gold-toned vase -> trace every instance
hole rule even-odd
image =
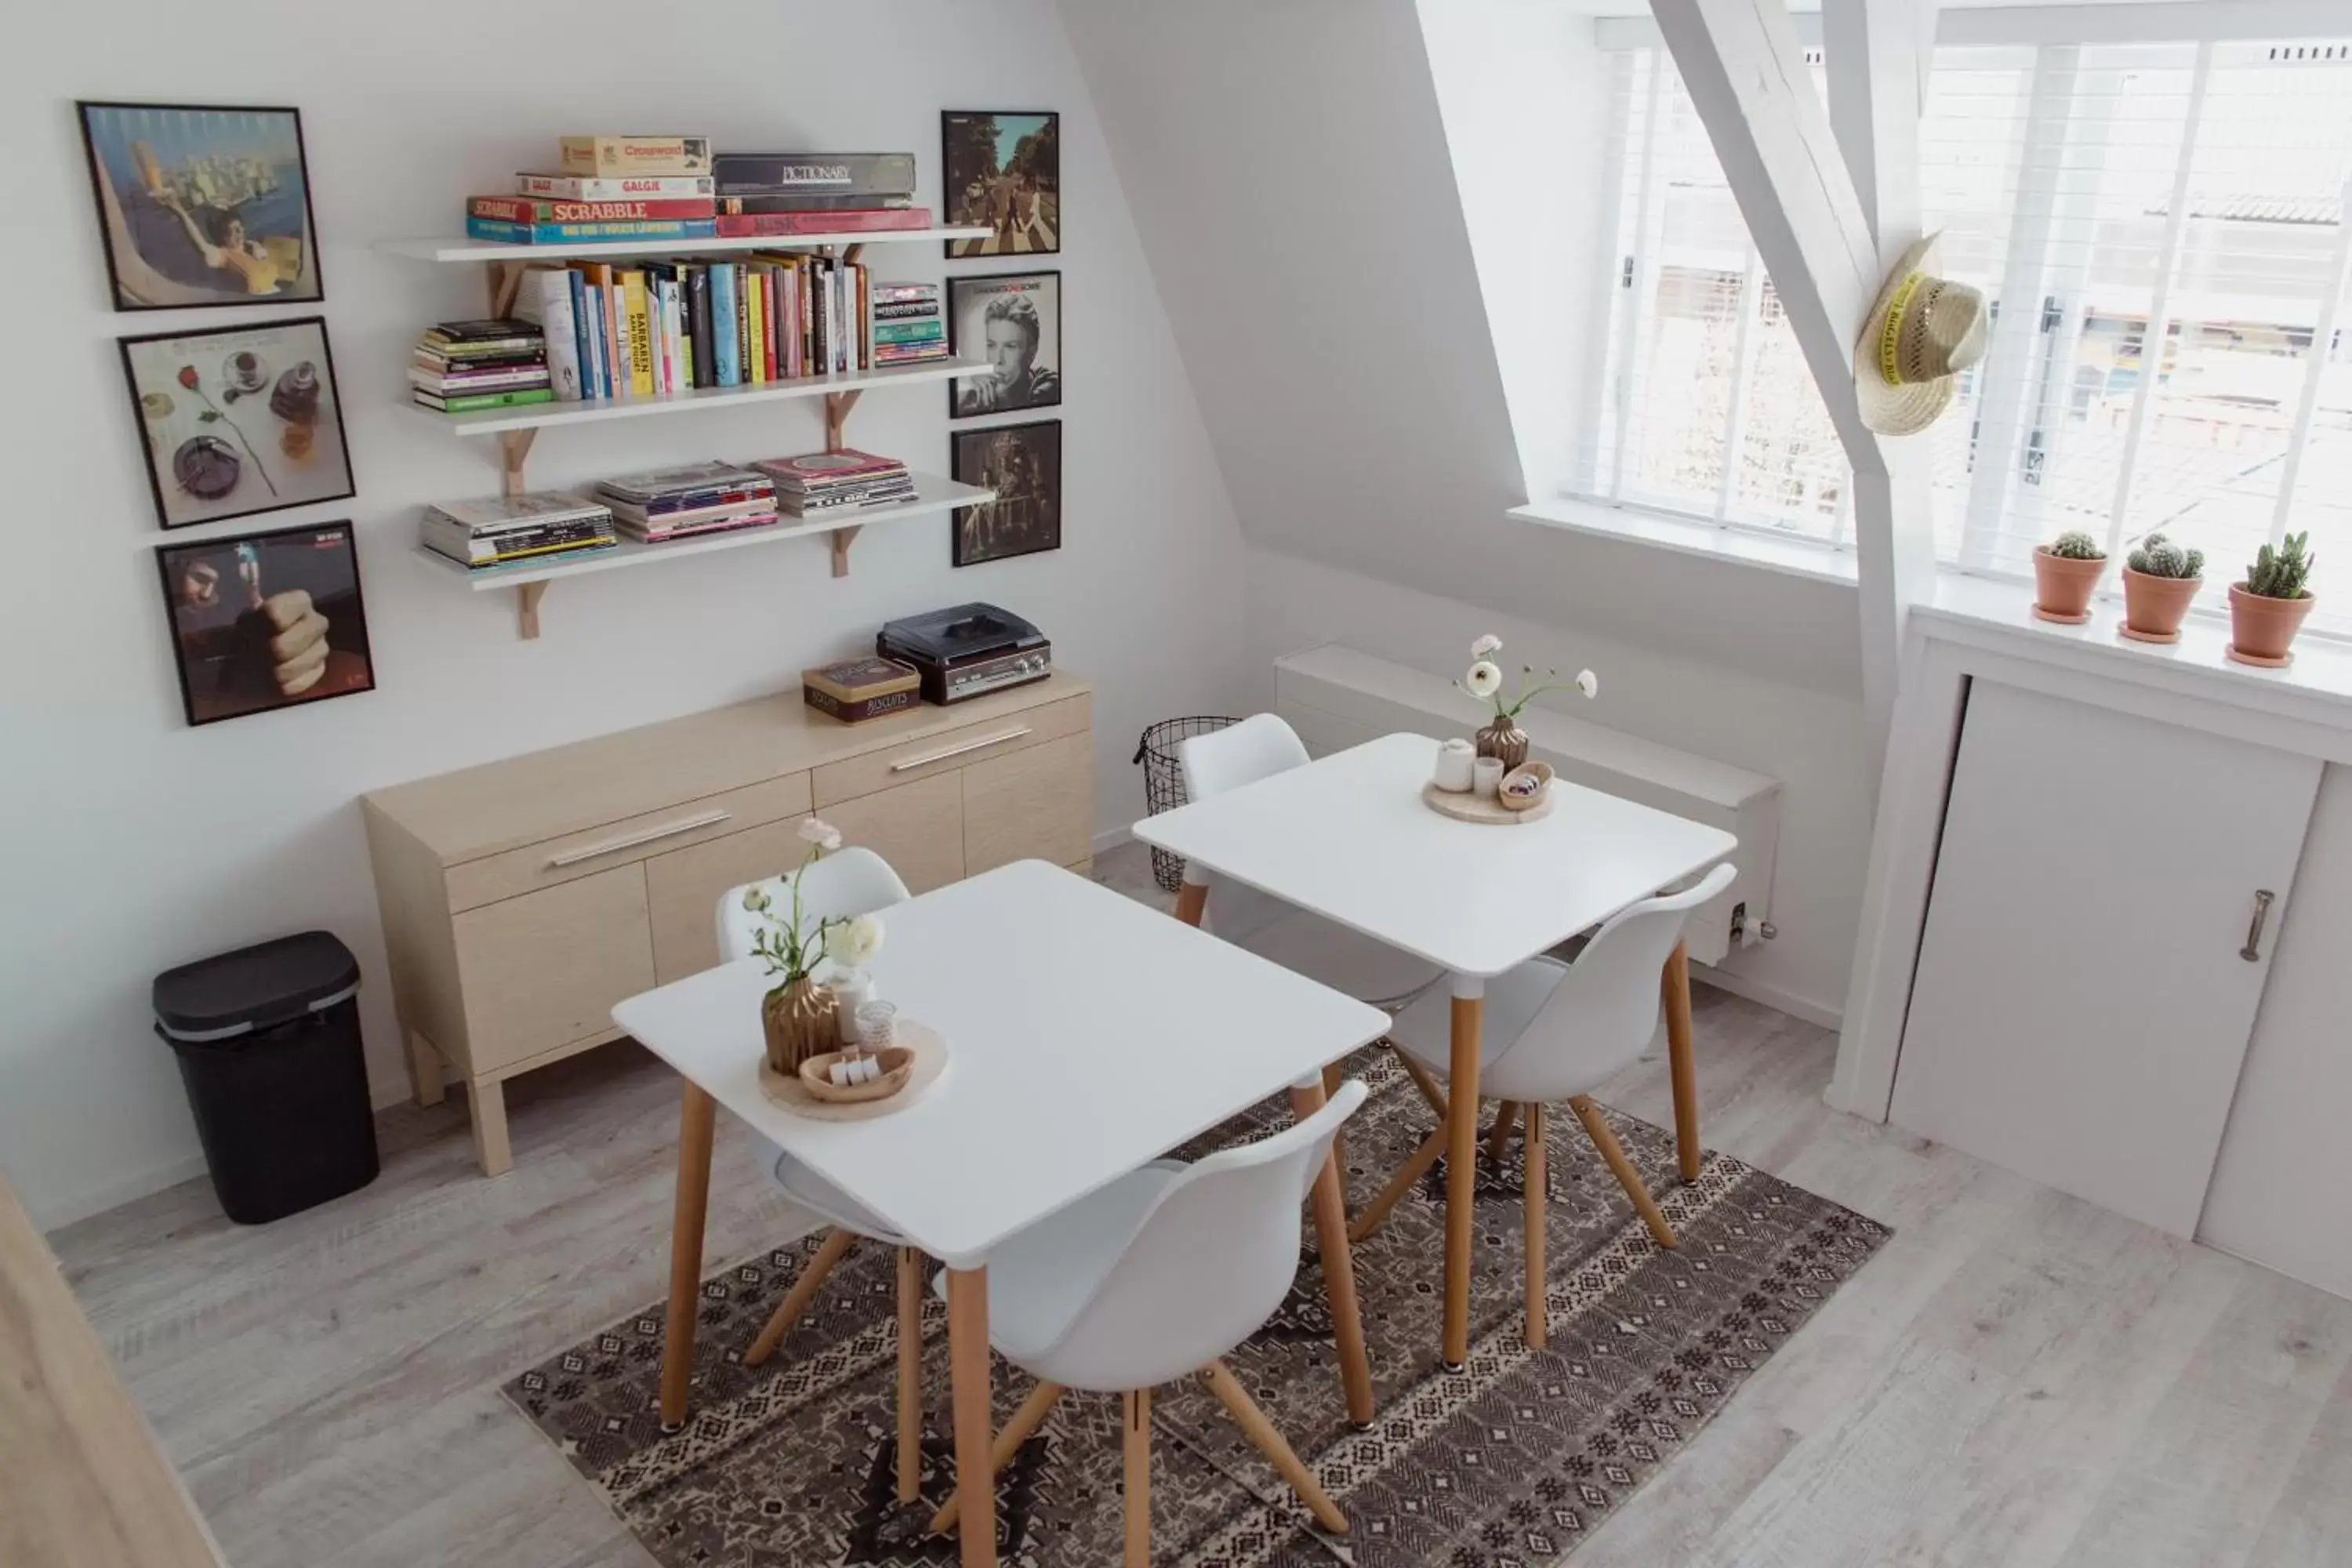
[[[774,1072],[788,1077],[796,1075],[803,1061],[838,1047],[837,1004],[831,991],[805,976],[767,993],[761,1009],[768,1067]]]
[[[1474,740],[1477,756],[1496,758],[1503,763],[1507,773],[1525,764],[1531,739],[1517,723],[1515,719],[1499,716],[1476,732]]]

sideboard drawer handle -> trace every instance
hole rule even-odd
[[[715,825],[730,820],[731,813],[714,811],[703,815],[568,852],[550,858],[549,868],[562,868],[620,851]]]
[[[936,751],[900,760],[890,764],[890,771],[895,773],[917,768],[983,748],[1024,737],[1034,733],[1031,727],[1024,725]]]

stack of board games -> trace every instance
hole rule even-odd
[[[930,210],[915,205],[916,161],[913,153],[719,153],[711,160],[718,203],[716,231],[720,237],[772,237],[921,229],[931,226]]]
[[[711,237],[717,231],[712,159],[707,138],[688,136],[569,136],[560,139],[560,174],[519,174],[516,194],[469,197],[467,233],[475,239],[509,244],[575,244],[583,242],[688,240]]]
[[[875,366],[905,365],[946,359],[950,352],[940,285],[931,283],[876,283],[871,286],[871,357]]]
[[[785,514],[803,519],[845,515],[898,504],[915,499],[916,488],[905,463],[850,448],[760,461],[752,466],[774,481],[777,505]]]
[[[551,558],[604,551],[617,547],[613,512],[594,500],[569,492],[546,491],[426,505],[420,524],[420,542],[426,548],[474,571],[488,571],[524,563],[543,563]]]
[[[544,402],[553,399],[544,336],[540,326],[523,320],[481,320],[442,322],[427,330],[419,340],[409,371],[413,399],[420,405],[443,414]]]
[[[771,525],[778,521],[775,486],[768,477],[717,459],[624,476],[600,482],[597,496],[610,506],[620,531],[633,539],[648,542]]]

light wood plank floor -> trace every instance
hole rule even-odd
[[[1717,992],[1700,991],[1696,1026],[1709,1143],[1896,1226],[1895,1238],[1732,1403],[1722,1417],[1574,1556],[1575,1568],[1720,1564],[1823,1568],[1904,1563],[2274,1568],[2352,1563],[2352,1304],[2136,1225],[1920,1139],[1830,1112],[1819,1100],[1834,1053],[1828,1033]],[[649,1561],[495,1391],[505,1375],[663,1292],[676,1131],[676,1080],[649,1057],[622,1044],[510,1085],[516,1170],[496,1182],[476,1176],[460,1105],[386,1114],[383,1176],[364,1193],[257,1231],[227,1225],[199,1181],[53,1235],[75,1288],[237,1568],[415,1568],[418,1563],[587,1568]],[[772,1192],[745,1134],[721,1119],[708,1258],[716,1262],[806,1229],[810,1221]],[[1663,1124],[1670,1116],[1664,1061],[1650,1060],[1609,1087],[1607,1101]],[[1098,876],[1152,897],[1140,850],[1103,857]]]

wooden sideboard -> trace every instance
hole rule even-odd
[[[1089,686],[1059,673],[1045,681],[946,708],[928,706],[850,726],[807,709],[797,690],[374,792],[362,801],[408,1066],[421,1103],[440,1100],[445,1072],[465,1081],[480,1166],[493,1175],[511,1166],[502,1089],[504,1080],[618,1037],[608,1014],[617,1001],[716,963],[715,900],[729,887],[790,869],[802,856],[797,826],[812,811],[886,858],[917,893],[1024,858],[1086,869],[1091,858],[1093,778]]]

